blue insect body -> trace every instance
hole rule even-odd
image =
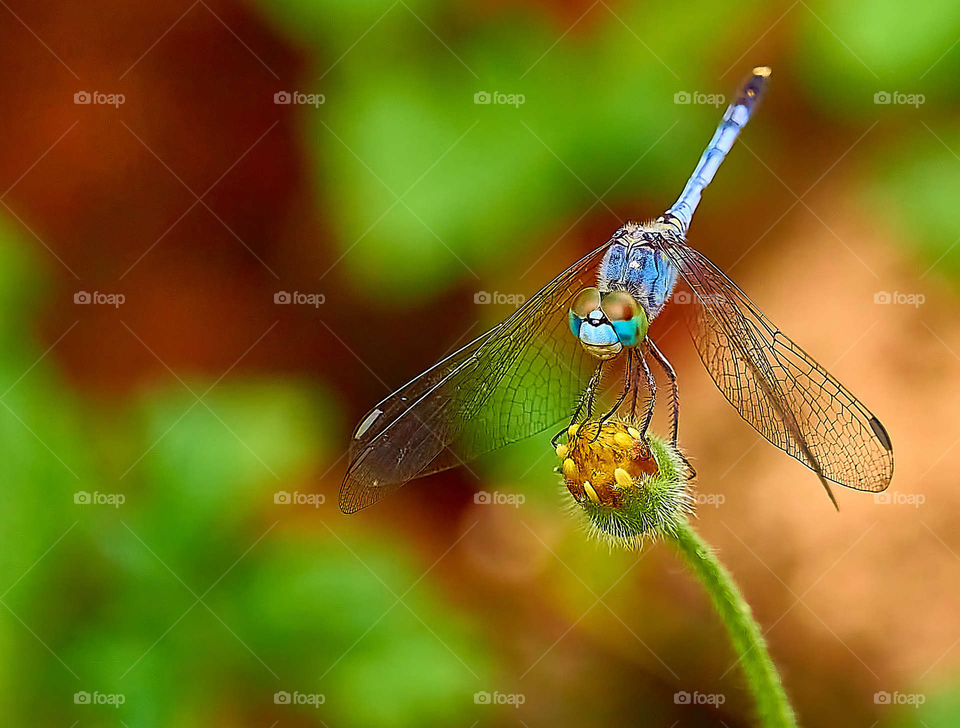
[[[684,235],[690,224],[692,216],[700,201],[702,193],[712,180],[717,170],[745,125],[749,120],[770,74],[770,69],[766,67],[754,69],[753,75],[740,91],[733,104],[728,107],[710,142],[701,157],[695,169],[677,200],[661,219],[672,222],[680,234]]]
[[[649,321],[657,316],[672,293],[677,279],[677,270],[662,251],[651,244],[654,233],[648,231],[646,227],[629,222],[618,231],[619,239],[612,244],[600,265],[598,286],[601,291],[626,290],[642,306]]]

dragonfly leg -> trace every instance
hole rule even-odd
[[[670,363],[652,340],[648,336],[647,341],[649,349],[654,359],[664,371],[670,383],[671,410],[672,432],[671,431],[672,444],[676,447],[678,439],[679,407],[679,400],[677,380],[675,371]]]
[[[599,384],[603,365],[603,361],[601,361],[589,382],[581,397],[577,407],[571,419],[568,427],[558,432],[551,440],[552,445],[556,448],[559,443],[559,439],[568,431],[569,427],[574,425],[578,420],[585,405],[587,406],[587,416],[590,417],[592,413],[593,403],[596,388]]]
[[[596,392],[599,386],[603,367],[605,361],[601,360],[594,375],[591,380],[585,393],[585,399],[581,401],[581,406],[586,402],[587,414],[587,419],[592,418]],[[578,417],[581,407],[578,407],[577,415]],[[572,423],[576,421],[576,415]]]
[[[597,394],[597,389],[600,385],[600,378],[603,373],[603,366],[604,362],[601,360],[591,378],[586,390],[583,394],[576,412],[570,422],[571,426],[580,416],[580,411],[585,403],[587,406],[587,419],[593,418],[593,404]]]
[[[632,371],[634,367],[633,357],[634,353],[633,349],[627,349],[627,361],[625,367],[625,371],[623,388],[621,393],[611,409],[607,413],[600,417],[598,427],[593,439],[595,442],[599,437],[603,424],[613,416],[620,408],[630,392],[632,388]]]
[[[653,415],[656,397],[656,381],[650,369],[642,352],[638,352],[638,357],[643,370],[646,376],[650,397],[642,423],[640,430],[641,435],[645,438],[647,430]]]
[[[678,445],[679,399],[677,380],[675,371],[668,360],[648,336],[647,341],[652,355],[663,370],[670,382],[671,388],[672,443],[675,449]],[[696,471],[685,456],[677,450],[689,471],[691,479],[696,477]]]

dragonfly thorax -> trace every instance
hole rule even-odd
[[[654,319],[670,297],[676,284],[678,272],[675,266],[664,251],[665,246],[677,243],[676,232],[666,224],[658,221],[644,224],[629,222],[617,231],[600,265],[598,286],[600,290],[623,290],[629,292],[644,310],[649,321]]]

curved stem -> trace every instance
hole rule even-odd
[[[778,673],[768,652],[765,641],[748,605],[730,574],[707,543],[697,534],[688,522],[683,522],[672,539],[707,591],[714,606],[725,624],[754,698],[761,725],[765,727],[797,727],[796,717],[784,690]]]

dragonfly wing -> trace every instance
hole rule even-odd
[[[875,492],[887,489],[893,474],[893,453],[889,436],[880,421],[846,388],[784,334],[702,253],[678,241],[663,246],[693,294],[695,323],[691,332],[702,361],[722,393],[750,425],[776,446],[814,471],[823,479],[854,489]]]
[[[597,284],[597,270],[609,241],[567,269],[506,320],[386,398],[360,424],[351,447],[351,458],[340,493],[339,505],[346,514],[367,507],[412,479],[463,464],[484,453],[542,431],[572,414],[597,362],[568,330],[569,301],[583,288]]]

